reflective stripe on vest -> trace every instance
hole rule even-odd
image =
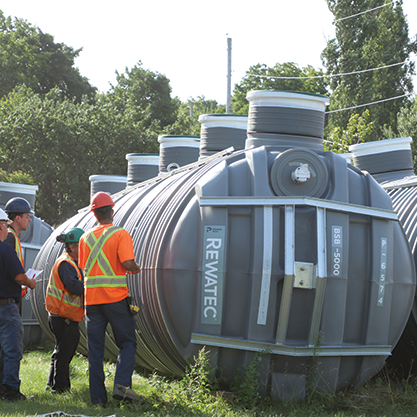
[[[82,277],[79,269],[77,265],[67,253],[63,253],[57,260],[53,267],[49,280],[46,292],[46,307],[49,312],[74,321],[81,321],[84,316],[83,295],[72,295],[64,286],[59,276],[58,271],[59,265],[63,262],[67,262],[77,271],[78,279],[82,281]]]
[[[8,227],[8,232],[12,234],[14,236],[15,240],[15,250],[18,257],[23,267],[24,267],[24,265],[23,254],[21,245],[20,240],[16,232],[15,231],[12,227]]]
[[[96,238],[93,231],[87,234],[84,240],[87,245],[90,249],[90,253],[86,261],[84,272],[85,272],[85,284],[86,288],[111,287],[127,287],[127,280],[126,275],[116,275],[109,261],[102,250],[101,250],[107,240],[118,231],[124,229],[117,226],[111,226],[103,231],[100,237]],[[92,268],[96,262],[97,262],[104,275],[96,276],[90,275]]]

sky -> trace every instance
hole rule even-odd
[[[0,0],[0,9],[7,16],[22,18],[53,36],[56,43],[63,43],[76,49],[83,48],[74,64],[91,84],[103,92],[108,91],[111,84],[116,85],[116,70],[120,73],[135,66],[141,60],[144,69],[165,75],[170,81],[173,97],[178,96],[182,102],[202,96],[225,105],[227,94],[227,39],[231,37],[232,90],[234,84],[240,83],[249,67],[260,63],[270,67],[278,63],[293,62],[300,67],[311,65],[316,69],[323,68],[320,56],[329,39],[334,38],[333,16],[328,9],[325,0],[258,0],[254,1],[232,0],[213,0],[209,2],[198,0],[71,0]],[[408,21],[410,38],[417,33],[417,0],[403,0],[403,9]]]

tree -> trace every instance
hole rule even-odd
[[[169,79],[159,73],[144,69],[140,61],[131,70],[125,69],[125,74],[120,74],[116,71],[117,86],[112,86],[109,97],[115,100],[123,106],[125,102],[129,102],[131,108],[136,114],[136,119],[144,121],[146,127],[150,127],[152,123],[159,125],[160,129],[175,122],[178,105],[178,101],[171,99],[171,88],[169,84]]]
[[[328,95],[327,86],[327,81],[324,77],[322,70],[315,70],[311,65],[300,69],[295,63],[287,63],[281,64],[277,63],[274,67],[269,68],[264,64],[259,64],[250,67],[240,84],[235,85],[232,101],[232,107],[233,113],[246,115],[248,114],[249,104],[246,99],[246,95],[249,91],[256,90],[273,90],[296,91]],[[317,78],[301,78],[303,77],[319,77]],[[289,78],[279,78],[281,77],[291,77]]]
[[[196,98],[198,99],[190,98],[187,103],[183,103],[178,100],[178,108],[176,121],[171,125],[167,126],[164,130],[163,134],[174,135],[189,135],[198,136],[200,135],[201,125],[198,120],[199,116],[203,114],[221,114],[225,113],[225,105],[218,105],[217,101],[213,100],[206,100],[204,96],[200,96]]]
[[[349,120],[346,128],[344,131],[339,127],[335,127],[331,130],[328,130],[328,134],[324,142],[324,149],[332,151],[336,153],[349,153],[349,146],[369,141],[369,139],[373,131],[373,122],[369,122],[370,115],[369,110],[365,110],[361,115],[357,114],[353,114]]]
[[[53,36],[43,32],[37,27],[30,24],[22,19],[17,19],[6,18],[0,9],[0,98],[12,91],[17,86],[25,84],[35,92],[45,94],[55,87],[59,88],[60,95],[69,98],[74,98],[79,102],[83,95],[92,96],[96,93],[96,88],[91,86],[86,78],[81,76],[78,69],[74,67],[74,61],[82,49],[75,50],[62,43],[55,43]]]
[[[50,224],[55,226],[72,216],[81,208],[89,204],[90,185],[88,176],[95,174],[126,175],[127,165],[125,157],[127,153],[153,153],[158,150],[157,135],[152,126],[146,127],[146,122],[135,120],[135,111],[132,107],[132,103],[121,103],[105,94],[97,96],[94,103],[86,102],[76,103],[72,100],[63,99],[58,87],[43,95],[34,93],[31,89],[22,86],[0,100],[0,145],[1,167],[8,175],[15,171],[25,171],[39,188],[36,206],[38,215]]]
[[[414,63],[409,59],[411,54],[417,52],[417,42],[409,40],[407,23],[402,10],[402,0],[397,0],[383,7],[378,7],[384,4],[381,0],[326,0],[329,8],[335,18],[336,38],[329,41],[322,55],[323,64],[327,69],[327,73],[330,77],[331,99],[330,110],[354,107],[348,110],[331,114],[326,129],[326,135],[338,128],[342,136],[348,124],[353,114],[363,115],[364,109],[360,105],[402,96],[411,92],[413,88],[411,77],[414,72]],[[408,99],[403,97],[366,107],[370,114],[369,121],[373,123],[373,132],[367,139],[372,140],[381,139],[384,124],[390,126],[393,132],[397,131],[396,115]],[[380,67],[387,67],[376,71],[360,72]],[[335,76],[336,74],[356,73],[351,75]],[[399,63],[403,64],[391,66]]]

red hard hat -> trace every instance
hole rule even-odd
[[[110,206],[114,207],[114,203],[110,195],[105,192],[100,191],[95,194],[94,195],[91,200],[90,209],[92,211],[98,208],[106,206]]]

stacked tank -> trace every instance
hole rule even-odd
[[[392,199],[393,207],[397,213],[409,241],[415,264],[417,268],[417,177],[414,173],[411,145],[412,138],[406,137],[359,144],[350,147],[355,165],[361,169],[370,172]],[[402,336],[388,361],[388,365],[404,378],[417,372],[415,361],[417,341],[417,300],[414,299],[412,310],[406,327]]]
[[[279,398],[303,397],[309,386],[332,393],[347,387],[360,385],[380,370],[400,337],[410,313],[415,289],[415,268],[407,240],[395,214],[389,197],[372,177],[348,164],[343,157],[323,150],[322,140],[325,107],[329,102],[328,97],[290,92],[257,91],[249,93],[248,137],[245,149],[217,154],[115,195],[114,224],[121,225],[132,235],[136,260],[142,268],[140,275],[128,276],[130,291],[140,310],[136,317],[137,365],[169,375],[181,375],[204,345],[210,352],[211,364],[222,369],[226,388],[230,385],[239,369],[250,364],[257,352],[261,353],[260,392]],[[85,209],[57,229],[44,246],[35,263],[47,275],[63,248],[55,242],[55,235],[72,227],[91,228],[95,222],[94,215]],[[109,331],[106,341],[106,356],[115,358],[117,351]],[[46,280],[35,289],[36,305],[44,303]]]
[[[247,116],[224,114],[205,114],[199,116],[198,120],[201,124],[200,143],[200,159],[210,156],[232,146],[234,150],[240,150],[245,148],[247,125]]]

